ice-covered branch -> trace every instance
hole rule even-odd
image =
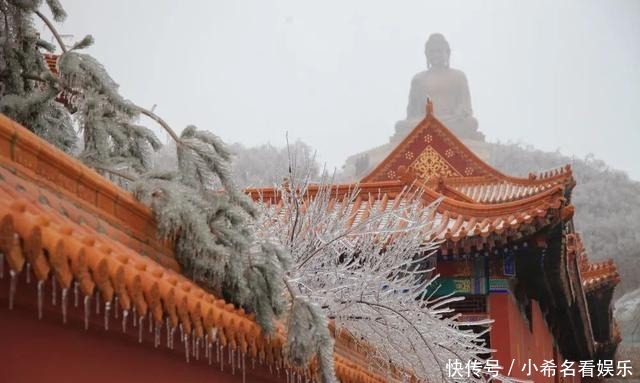
[[[274,198],[263,202],[263,222],[258,235],[278,239],[284,248],[290,249],[292,261],[287,277],[295,298],[302,297],[321,308],[325,315],[333,320],[337,329],[347,329],[368,351],[367,358],[382,371],[394,370],[430,382],[448,382],[444,367],[448,359],[482,362],[485,354],[491,352],[484,346],[483,335],[489,322],[460,322],[446,306],[463,297],[434,297],[429,294],[435,279],[431,256],[439,244],[431,240],[437,203],[425,204],[420,189],[407,188],[391,201],[380,192],[368,194],[356,187],[346,192],[334,189],[328,176],[318,185],[309,186],[308,181],[290,180],[279,187]],[[475,382],[485,381],[483,377],[477,377]],[[296,173],[290,170],[289,177]]]

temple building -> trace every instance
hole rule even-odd
[[[612,293],[620,278],[612,260],[593,264],[588,260],[579,234],[575,231],[573,217],[575,209],[571,202],[571,193],[576,184],[570,166],[541,173],[531,173],[528,178],[518,178],[505,175],[488,165],[471,151],[434,116],[432,105],[428,103],[426,117],[395,148],[389,155],[361,180],[363,191],[383,187],[387,199],[393,199],[393,192],[410,185],[424,186],[426,202],[442,199],[435,220],[435,235],[443,242],[434,261],[439,278],[437,294],[458,293],[468,297],[454,308],[457,312],[470,317],[489,317],[495,320],[488,344],[496,351],[494,355],[507,370],[514,360],[511,376],[526,379],[528,375],[520,369],[529,361],[553,360],[558,367],[565,360],[613,360],[620,339],[612,314]],[[560,381],[538,375],[534,382]]]
[[[620,276],[612,260],[592,264],[588,259],[579,234],[574,229],[573,217],[575,209],[571,202],[571,193],[576,184],[570,166],[539,173],[531,173],[528,178],[511,177],[496,170],[479,158],[434,115],[433,106],[429,101],[426,117],[369,173],[356,183],[336,185],[332,188],[335,200],[339,201],[357,186],[360,195],[350,207],[354,226],[372,210],[389,209],[402,202],[395,198],[408,188],[422,187],[425,207],[435,201],[441,201],[433,219],[432,236],[442,244],[430,262],[440,276],[431,288],[435,295],[458,294],[467,298],[451,306],[467,320],[492,318],[494,322],[486,343],[496,352],[492,355],[504,368],[503,375],[536,382],[581,382],[580,377],[544,376],[542,372],[524,368],[531,362],[540,367],[544,361],[551,361],[559,370],[565,360],[575,362],[576,369],[579,361],[613,360],[620,337],[612,313],[612,295]],[[253,189],[252,194],[255,199],[277,199],[276,189]]]
[[[434,219],[434,236],[443,243],[431,263],[440,277],[432,287],[434,295],[463,294],[467,299],[454,305],[456,312],[470,319],[491,318],[495,324],[486,342],[496,351],[493,355],[512,377],[542,382],[560,382],[560,376],[549,377],[527,368],[528,361],[539,364],[548,359],[560,367],[564,361],[613,360],[620,336],[612,314],[612,294],[620,278],[613,260],[597,263],[590,262],[573,222],[574,207],[570,198],[576,183],[570,166],[539,173],[532,173],[526,178],[507,176],[484,162],[487,148],[472,112],[469,88],[464,73],[449,66],[451,50],[444,36],[435,32],[425,43],[427,70],[416,74],[411,83],[406,118],[396,123],[396,132],[387,144],[350,157],[343,168],[347,178],[356,176],[363,194],[356,211],[373,203],[388,207],[403,188],[418,186],[424,188],[425,203],[441,201]]]
[[[312,373],[290,366],[283,354],[284,336],[282,329],[269,339],[263,335],[253,316],[200,288],[181,272],[169,243],[160,243],[151,211],[126,192],[9,119],[0,114],[0,334],[1,382],[59,381],[111,382],[116,381],[191,382],[270,382],[302,380]],[[425,205],[438,201],[432,217],[432,236],[442,244],[430,260],[440,278],[430,287],[434,295],[459,294],[467,297],[452,307],[466,319],[492,318],[494,322],[486,340],[507,376],[541,382],[581,382],[577,377],[544,376],[539,371],[524,371],[528,362],[553,361],[556,367],[566,361],[613,359],[620,337],[612,316],[611,301],[619,276],[614,262],[591,263],[574,227],[571,195],[576,183],[570,166],[520,178],[505,175],[484,162],[438,119],[431,102],[427,102],[426,115],[397,142],[390,152],[357,182],[360,195],[351,205],[352,225],[373,209],[388,209],[403,202],[398,198],[406,188],[421,187]],[[347,335],[337,337],[334,358],[338,378],[345,383],[402,380],[396,371],[378,371],[367,362],[366,351]],[[334,198],[339,199],[355,188],[356,183],[334,186]],[[269,198],[273,188],[248,191],[254,198]]]

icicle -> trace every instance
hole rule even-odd
[[[105,331],[108,331],[109,329],[109,313],[111,309],[111,301],[107,301],[105,302],[104,315],[104,323]]]
[[[135,305],[134,304],[132,309],[133,315],[133,327],[135,328],[137,325],[138,317],[137,313],[137,309]]]
[[[122,332],[125,333],[126,333],[127,328],[127,324],[128,310],[123,310],[122,321]]]
[[[10,282],[9,309],[12,310],[14,305],[15,296],[17,288],[17,279],[18,273],[11,269],[9,273],[10,273],[10,278],[11,278]]]
[[[100,293],[96,288],[96,295],[95,302],[96,310],[96,314],[100,314],[100,305],[101,307],[100,300]]]
[[[156,348],[160,345],[161,341],[161,336],[162,322],[155,322],[155,326],[154,343],[154,347]]]
[[[169,317],[168,314],[165,318],[164,323],[165,321],[165,331],[167,335],[167,348],[169,344],[169,338],[170,326],[169,321]]]
[[[193,345],[193,352],[190,354],[193,355],[196,357],[196,360],[200,360],[200,352],[198,351],[198,347],[200,344],[200,338],[196,337],[194,333],[195,331],[196,330],[192,331],[191,332],[191,339],[196,339],[192,342],[191,342]]]
[[[152,333],[153,331],[153,324],[154,322],[151,313],[150,309],[148,312],[149,320],[149,333]]]
[[[182,323],[179,324],[180,334],[180,338],[182,342],[184,339],[184,331]]]
[[[234,350],[230,348],[229,355],[230,355],[230,359],[232,371],[232,375],[235,375],[235,365]]]
[[[74,281],[74,307],[78,307],[79,303],[79,283],[76,281]]]
[[[85,331],[87,331],[89,327],[90,307],[90,295],[86,295],[84,298],[84,321]]]
[[[120,309],[119,305],[118,301],[119,302],[118,296],[115,296],[114,301],[114,315],[115,319],[118,319],[119,315],[119,309]]]
[[[188,334],[184,334],[184,338],[183,340],[185,347],[185,352],[186,362],[189,363],[190,361],[190,356],[189,352],[190,352],[189,342],[189,338]]]
[[[221,371],[224,371],[224,350],[222,344],[219,349],[219,360]]]
[[[165,347],[170,348],[171,330],[169,320],[170,322],[170,319],[168,315],[166,318],[166,327],[165,329],[167,336],[166,342],[167,346]]]
[[[170,331],[170,338],[169,336],[170,342],[170,349],[173,350],[174,348],[174,341],[175,327],[172,327]]]
[[[141,314],[139,318],[139,322],[138,331],[139,331],[138,338],[139,343],[142,343],[143,324],[145,316],[142,315]]]
[[[245,354],[246,353],[242,352],[241,364],[242,374],[242,382],[245,383],[246,383],[246,379],[245,362]]]
[[[44,280],[39,280],[37,284],[37,294],[38,314],[38,319],[41,320],[43,315],[43,292]]]
[[[68,288],[64,288],[62,289],[61,298],[61,305],[63,320],[63,324],[66,324],[67,318],[67,304]]]
[[[26,273],[25,277],[27,285],[28,284],[30,284],[31,276],[31,264],[28,262],[26,262]]]
[[[4,277],[4,253],[0,252],[0,279],[3,279]]]
[[[57,303],[57,280],[54,274],[52,277],[52,304],[54,307]]]

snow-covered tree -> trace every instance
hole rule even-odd
[[[41,39],[33,24],[33,16],[42,14],[38,11],[41,1],[29,0],[14,1],[0,0],[0,112],[19,122],[54,145],[68,153],[73,152],[77,138],[70,115],[61,104],[54,101],[62,89],[60,82],[48,69],[42,51],[53,51],[56,47]],[[48,0],[48,4],[57,21],[63,20],[66,15],[56,0]]]
[[[238,182],[241,187],[260,187],[276,185],[282,182],[283,175],[287,173],[287,169],[290,157],[297,168],[310,168],[312,177],[315,181],[320,175],[320,166],[315,157],[315,151],[307,144],[301,141],[295,141],[285,147],[280,147],[269,144],[260,145],[253,147],[246,147],[240,144],[235,144],[230,147],[234,154],[233,167],[234,173]]]
[[[336,332],[347,331],[369,351],[370,362],[387,372],[396,368],[422,381],[437,382],[453,381],[444,370],[448,360],[475,361],[481,366],[485,354],[490,351],[483,346],[482,331],[488,331],[489,322],[464,323],[447,308],[447,304],[464,298],[455,296],[434,297],[426,294],[435,277],[427,261],[439,244],[429,239],[433,228],[436,203],[425,205],[420,190],[406,189],[398,198],[403,202],[390,209],[380,209],[380,196],[373,196],[377,202],[356,213],[353,207],[358,196],[368,199],[356,188],[340,196],[327,177],[318,185],[310,185],[307,171],[297,172],[293,167],[289,180],[277,189],[277,197],[262,201],[263,212],[258,233],[265,238],[275,238],[291,253],[291,265],[285,277],[292,303],[288,332],[289,355],[292,360],[304,363],[316,354],[324,381],[330,381],[332,340],[327,320],[332,320]],[[480,376],[469,381],[484,381],[485,377]]]
[[[387,372],[390,363],[401,371],[429,381],[448,381],[442,366],[448,358],[479,361],[485,351],[479,334],[461,327],[485,325],[481,323],[459,323],[445,307],[454,297],[435,298],[425,295],[431,272],[423,263],[437,244],[426,240],[433,223],[429,217],[435,206],[423,206],[419,191],[408,191],[401,197],[406,203],[381,213],[373,209],[356,223],[351,222],[349,207],[358,191],[349,192],[336,206],[330,203],[332,192],[328,182],[311,194],[308,186],[313,173],[310,165],[298,173],[292,155],[288,152],[289,172],[288,183],[279,189],[281,206],[256,205],[241,192],[232,174],[230,150],[214,133],[189,126],[179,135],[159,116],[125,99],[119,94],[117,85],[95,58],[78,52],[94,42],[90,35],[69,47],[63,43],[52,22],[39,10],[43,0],[0,0],[0,110],[66,152],[73,152],[78,136],[73,122],[82,132],[83,142],[80,159],[103,174],[121,178],[136,197],[153,209],[161,234],[174,240],[176,257],[185,273],[216,294],[256,314],[257,321],[267,333],[274,331],[274,319],[283,314],[289,302],[286,326],[290,361],[302,364],[317,356],[321,382],[334,382],[332,339],[327,320],[333,321],[337,330],[346,329],[357,339],[363,339],[372,346],[371,361]],[[174,168],[152,171],[151,152],[161,146],[154,134],[138,122],[139,115],[145,115],[158,123],[172,137],[177,159]],[[56,75],[49,71],[41,50],[53,51],[54,47],[40,39],[33,26],[34,17],[41,19],[57,40],[60,50]],[[47,0],[46,4],[57,22],[67,16],[58,0]],[[67,102],[66,108],[54,101],[62,94]]]
[[[174,240],[176,256],[184,272],[220,296],[255,313],[258,321],[266,332],[272,331],[274,320],[284,309],[282,277],[288,254],[268,241],[253,236],[250,227],[258,211],[255,205],[239,189],[232,175],[229,151],[224,143],[211,132],[188,126],[179,136],[161,117],[121,97],[115,82],[100,63],[91,56],[78,52],[94,43],[90,35],[69,47],[64,44],[53,23],[40,10],[43,0],[0,0],[0,112],[4,113],[67,153],[73,153],[78,136],[73,123],[78,126],[83,139],[80,159],[100,173],[123,182],[141,201],[152,207],[161,234]],[[160,148],[160,143],[151,130],[137,123],[139,115],[145,115],[158,123],[173,138],[177,161],[174,168],[152,173],[152,151]],[[37,17],[46,25],[58,43],[60,51],[54,75],[46,64],[43,50],[54,51],[55,47],[41,40],[33,24]],[[66,14],[58,0],[46,0],[47,5],[57,22],[65,20]],[[66,106],[55,101],[61,94]]]

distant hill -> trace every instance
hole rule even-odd
[[[622,337],[622,342],[618,349],[618,360],[630,360],[633,367],[634,377],[638,377],[638,369],[640,369],[640,288],[637,289],[623,295],[615,304],[615,308],[614,315],[617,321]],[[640,382],[640,378],[636,380],[620,380],[619,383],[626,382]]]
[[[640,182],[631,180],[626,173],[611,168],[602,161],[589,156],[583,159],[565,156],[556,152],[545,152],[521,145],[511,144],[491,143],[487,161],[498,169],[510,175],[526,176],[529,172],[549,169],[571,163],[578,184],[573,191],[573,202],[576,207],[575,223],[586,245],[590,259],[595,260],[612,257],[617,263],[622,279],[616,290],[616,297],[640,287]]]
[[[640,288],[637,289],[623,295],[615,304],[615,316],[618,322],[625,345],[630,346],[640,347]]]

